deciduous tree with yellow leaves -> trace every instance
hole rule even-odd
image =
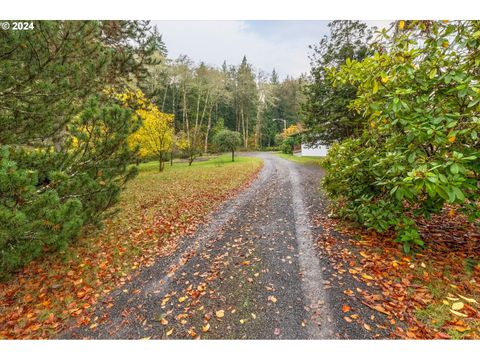
[[[142,121],[142,126],[128,138],[130,148],[138,148],[140,157],[154,157],[158,159],[159,163],[159,171],[163,171],[166,158],[166,154],[170,151],[173,143],[174,129],[173,125],[174,115],[161,112],[156,105],[149,101],[141,91],[130,91],[119,95],[118,98],[124,105],[135,109],[135,113]]]

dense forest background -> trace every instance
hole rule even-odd
[[[223,127],[241,133],[243,148],[260,149],[276,146],[280,142],[276,136],[289,126],[300,122],[302,117],[301,106],[304,97],[301,90],[306,77],[294,78],[289,76],[281,80],[274,68],[270,73],[252,67],[245,55],[237,65],[224,63],[220,68],[201,62],[197,64],[185,54],[173,60],[168,57],[165,45],[155,55],[159,63],[148,67],[149,76],[138,84],[140,89],[158,106],[161,112],[174,114],[175,134],[189,133],[194,139],[195,147],[204,152],[208,151],[214,133]]]

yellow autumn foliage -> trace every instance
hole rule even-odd
[[[174,134],[174,115],[163,113],[154,104],[150,102],[140,90],[135,91],[130,91],[123,93],[117,95],[117,99],[121,101],[124,105],[134,109],[137,116],[141,118],[142,122],[142,126],[134,133],[129,138],[129,147],[134,148],[139,147],[139,154],[143,157],[156,157],[163,161],[163,155],[169,151],[172,145]]]
[[[297,125],[291,125],[283,131],[282,135],[285,139],[286,138],[290,136],[294,135],[300,132],[301,130],[301,128]]]

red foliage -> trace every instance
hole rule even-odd
[[[447,208],[439,215],[434,216],[430,221],[418,220],[421,232],[426,243],[426,249],[411,256],[407,256],[402,252],[399,244],[394,242],[393,234],[379,234],[372,231],[366,231],[336,220],[319,217],[317,221],[326,231],[318,243],[319,248],[335,263],[334,268],[341,272],[346,272],[344,268],[348,268],[348,275],[366,284],[368,291],[357,288],[356,292],[351,291],[351,295],[364,305],[386,315],[393,328],[392,336],[413,339],[432,339],[463,338],[480,339],[480,235],[477,225],[468,223],[464,217],[456,213],[454,208]],[[462,307],[455,314],[455,307]]]

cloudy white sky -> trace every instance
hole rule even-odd
[[[269,21],[153,21],[162,35],[167,47],[170,58],[175,58],[184,53],[197,62],[204,61],[209,64],[220,66],[225,59],[228,64],[239,64],[244,54],[253,66],[269,72],[275,67],[282,78],[288,75],[298,76],[309,71],[308,46],[316,43],[328,32],[327,21],[296,21],[292,20],[282,21],[271,20]],[[368,21],[372,25],[385,26],[389,21]]]

